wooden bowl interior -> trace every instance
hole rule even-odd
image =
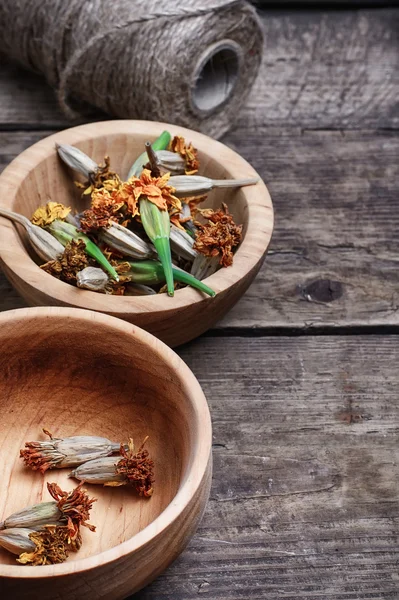
[[[54,152],[37,164],[35,168],[30,171],[20,186],[14,200],[12,209],[30,218],[36,208],[50,200],[62,203],[79,211],[83,210],[89,206],[89,200],[87,196],[82,199],[81,193],[73,183],[73,179],[82,181],[79,175],[70,171],[66,166],[61,163],[54,148]],[[104,135],[79,141],[75,145],[99,163],[103,163],[104,156],[108,155],[111,160],[111,166],[122,178],[126,178],[131,165],[139,154],[143,152],[144,144],[147,139],[143,134],[124,134],[117,133]],[[243,231],[245,236],[247,217],[247,201],[242,189],[222,189],[214,189],[201,206],[206,207],[219,208],[222,202],[227,204],[237,223],[244,225]],[[216,179],[235,178],[246,175],[235,172],[233,165],[219,163],[212,158],[203,149],[199,151],[201,166],[200,174]]]
[[[125,441],[131,436],[138,445],[149,434],[147,446],[155,463],[155,493],[151,499],[140,498],[132,488],[104,488],[100,486],[87,486],[90,494],[98,499],[93,508],[91,521],[98,528],[94,534],[83,528],[83,547],[77,555],[72,554],[68,560],[76,560],[99,553],[134,536],[162,513],[175,496],[189,467],[196,439],[194,411],[178,373],[165,364],[155,345],[151,347],[125,332],[101,323],[92,328],[87,318],[70,320],[54,315],[46,319],[29,319],[4,323],[0,331],[0,408],[2,416],[0,423],[0,481],[0,520],[14,512],[32,504],[51,499],[46,488],[46,482],[56,481],[63,489],[70,490],[79,482],[66,476],[69,470],[50,470],[43,476],[24,467],[18,452],[25,442],[44,438],[40,428],[45,427],[57,437],[87,434],[107,437],[116,442]],[[15,558],[5,551],[0,551],[0,563],[15,564]]]

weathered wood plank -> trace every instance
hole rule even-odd
[[[287,328],[399,325],[399,303],[398,246],[399,214],[397,207],[399,192],[399,135],[386,131],[318,131],[272,128],[254,130],[239,128],[224,140],[251,162],[268,184],[275,205],[276,225],[270,251],[265,264],[254,283],[239,303],[219,325],[218,329]],[[49,132],[2,132],[0,136],[0,170],[22,150]],[[0,281],[0,310],[22,306],[23,302],[2,277]]]
[[[228,136],[227,141],[254,165],[268,184],[275,205],[276,223],[270,253],[262,270],[252,287],[221,325],[232,327],[320,327],[342,325],[382,325],[399,323],[398,227],[399,215],[397,208],[399,167],[396,158],[399,153],[399,136],[391,132],[310,131],[276,130],[265,129],[252,133],[239,129]]]
[[[228,339],[201,339],[181,349],[180,354],[197,375],[210,403],[214,432],[214,476],[210,502],[199,531],[181,558],[151,586],[135,596],[135,600],[190,600],[202,596],[213,600],[304,599],[329,600],[396,599],[398,590],[399,530],[399,405],[397,401],[399,346],[399,336],[307,337],[298,338]]]
[[[394,9],[335,12],[307,11],[281,13],[262,10],[261,14],[265,31],[265,54],[260,76],[246,106],[239,116],[238,125],[253,127],[268,125],[297,125],[309,127],[330,127],[363,128],[376,127],[393,128],[399,125],[398,97],[399,83],[399,40],[397,35],[399,15]],[[57,128],[70,126],[58,108],[54,93],[39,77],[12,65],[3,65],[0,69],[0,91],[2,98],[0,109],[0,127]]]

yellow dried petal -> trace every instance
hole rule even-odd
[[[41,227],[45,227],[51,224],[55,219],[63,220],[67,217],[71,210],[60,203],[49,201],[45,206],[41,206],[33,213],[31,221],[34,224]]]

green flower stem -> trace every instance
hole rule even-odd
[[[82,240],[85,244],[85,249],[88,255],[98,262],[109,274],[114,280],[119,281],[118,274],[95,243],[91,241],[89,237],[79,231],[71,224],[55,220],[49,227],[50,231],[58,240],[61,244],[65,245],[73,240]]]
[[[170,232],[170,221],[168,211],[162,210],[144,197],[140,199],[140,215],[143,226],[148,236],[153,243],[160,259],[165,276],[167,287],[168,296],[174,296],[174,284],[170,244],[169,238]]]
[[[143,165],[145,165],[148,161],[148,156],[146,152],[143,152],[136,160],[129,171],[128,176],[129,180],[132,176],[139,177],[143,169]],[[151,145],[151,146],[154,151],[163,150],[167,149],[171,140],[171,135],[168,131],[164,131]]]
[[[167,210],[163,211],[143,196],[140,200],[140,215],[143,226],[148,236],[153,243],[156,249],[164,271],[168,294],[170,296],[174,296],[174,286],[170,244],[169,238],[170,234],[170,219]],[[137,159],[129,171],[128,178],[133,176],[139,177],[142,171],[143,167],[148,161],[148,155],[145,151]],[[155,151],[167,149],[171,140],[171,135],[168,131],[164,131],[151,145],[152,149]]]
[[[154,260],[144,260],[142,261],[132,262],[128,261],[131,267],[130,274],[134,282],[148,285],[152,285],[165,282],[165,275],[161,263]],[[185,271],[172,265],[172,268],[174,279],[199,290],[214,298],[215,292],[206,285]]]

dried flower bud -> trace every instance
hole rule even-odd
[[[7,531],[7,525],[17,528],[42,529],[50,525],[66,527],[68,536],[68,543],[74,551],[80,548],[81,542],[80,525],[84,526],[94,531],[95,527],[87,522],[89,518],[91,508],[96,499],[89,498],[81,483],[75,489],[70,492],[64,492],[56,483],[48,483],[47,488],[54,501],[31,506],[10,516],[4,522],[0,524],[0,528],[6,527],[5,531]]]
[[[66,519],[54,501],[47,502],[43,502],[26,508],[14,513],[3,521],[0,525],[0,529],[19,528],[30,528],[35,529],[48,524],[66,524]]]
[[[118,251],[122,254],[126,256],[138,259],[144,259],[152,257],[155,253],[153,248],[136,234],[125,227],[117,223],[113,223],[109,228],[102,230],[99,236],[99,239],[113,249]]]
[[[0,208],[0,215],[20,224],[25,228],[30,242],[37,255],[43,260],[47,261],[54,260],[63,253],[64,249],[61,243],[52,235],[47,231],[33,224],[24,216],[1,207]]]
[[[169,172],[176,175],[185,173],[186,160],[181,156],[177,153],[166,150],[161,150],[156,152],[156,155],[159,161],[159,165],[165,172]]]
[[[34,470],[38,470],[43,473],[47,470],[53,468],[60,468],[76,466],[99,457],[106,456],[119,451],[119,444],[114,443],[106,438],[91,436],[76,436],[64,438],[53,438],[50,432],[43,430],[43,432],[51,438],[49,440],[41,441],[27,442],[24,449],[20,449],[20,455],[24,460],[26,465]]]
[[[195,241],[188,233],[172,224],[170,232],[170,242],[172,250],[179,256],[187,260],[193,261],[197,255],[197,251],[193,249],[194,241]]]
[[[68,531],[67,527],[61,527],[50,525],[45,527],[42,531],[35,531],[29,534],[29,539],[34,545],[34,551],[24,551],[16,561],[22,564],[28,564],[34,566],[56,564],[64,562],[68,556]]]
[[[169,178],[168,184],[174,188],[173,194],[178,198],[186,198],[192,196],[200,196],[208,193],[214,188],[228,187],[233,188],[256,184],[259,180],[259,178],[251,178],[232,180],[216,180],[201,176],[193,175],[177,175]]]
[[[63,161],[72,169],[82,174],[88,179],[98,170],[98,164],[83,152],[77,148],[73,146],[65,144],[56,144],[58,154]]]
[[[107,486],[120,486],[127,485],[128,481],[123,475],[119,475],[116,471],[116,466],[119,460],[119,457],[106,457],[89,461],[82,464],[71,472],[70,476],[82,482]]]
[[[143,447],[148,438],[145,438],[144,442],[136,452],[131,438],[127,449],[121,444],[120,451],[122,458],[118,459],[111,457],[98,459],[85,463],[70,473],[70,477],[73,477],[83,482],[115,487],[130,484],[134,485],[139,494],[148,497],[152,496],[153,490],[153,462],[149,457],[148,451]]]
[[[219,267],[219,254],[216,256],[206,256],[200,253],[198,253],[192,264],[191,273],[193,276],[200,280],[202,280],[208,277],[217,271]]]
[[[36,531],[30,528],[24,528],[10,528],[0,532],[0,546],[13,554],[20,555],[21,553],[34,551],[36,546],[34,542],[30,539],[30,535]]]
[[[110,281],[106,273],[101,269],[94,267],[87,267],[80,271],[76,275],[77,287],[97,292],[106,292],[106,288]]]

